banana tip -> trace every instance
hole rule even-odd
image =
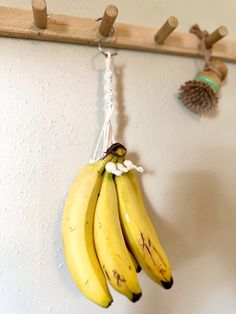
[[[139,264],[136,270],[137,273],[140,273],[142,269],[140,265]]]
[[[133,294],[132,296],[132,300],[130,300],[134,303],[140,299],[142,295],[142,292],[141,292],[137,294]]]
[[[113,302],[113,300],[109,301],[111,302],[106,306],[106,308],[110,307],[110,306]]]
[[[166,289],[170,289],[172,287],[173,283],[173,278],[171,277],[170,281],[161,281],[162,286]]]

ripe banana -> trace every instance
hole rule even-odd
[[[84,295],[94,302],[103,307],[108,307],[112,302],[112,298],[107,286],[106,280],[97,258],[94,246],[93,237],[93,226],[94,212],[100,189],[102,182],[105,164],[112,159],[112,155],[108,154],[103,160],[96,161],[95,163],[86,165],[81,171],[75,181],[70,191],[65,205],[62,224],[63,230],[64,252],[67,264],[72,277],[74,281]]]
[[[111,173],[106,172],[103,181],[95,212],[94,223],[94,234],[95,246],[99,261],[106,276],[106,277],[113,288],[127,297],[133,302],[137,301],[142,295],[138,281],[136,271],[123,237],[119,218],[117,194],[113,177]]]
[[[147,213],[143,201],[142,196],[136,174],[135,174],[133,170],[123,174],[119,177],[115,177],[115,181],[118,194],[120,218],[124,234],[129,246],[142,269],[148,274],[151,279],[160,284],[166,289],[171,288],[173,281],[170,267],[168,259],[159,241],[158,237]]]

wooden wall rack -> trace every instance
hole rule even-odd
[[[199,40],[194,34],[188,33],[183,33],[174,31],[178,25],[178,21],[176,17],[170,17],[159,29],[148,27],[138,26],[120,23],[115,23],[118,13],[118,9],[114,6],[108,6],[105,10],[103,17],[97,21],[95,19],[53,14],[47,16],[47,5],[45,0],[32,0],[32,10],[27,10],[0,6],[0,36],[50,41],[88,45],[97,45],[100,39],[102,47],[110,47],[114,48],[136,50],[192,57],[200,57],[199,46]],[[230,62],[236,62],[236,41],[221,39],[226,36],[228,32],[226,26],[221,26],[212,33],[207,36],[206,41],[207,46],[212,48],[212,56]]]

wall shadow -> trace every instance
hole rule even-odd
[[[186,288],[193,303],[196,294],[200,297],[203,303],[207,303],[208,296],[203,287],[204,285],[205,276],[210,272],[208,279],[208,286],[211,279],[217,282],[218,278],[211,278],[211,264],[202,265],[202,260],[215,260],[222,265],[226,278],[236,278],[236,268],[231,266],[236,263],[236,254],[232,253],[235,248],[235,242],[232,238],[232,234],[236,235],[236,231],[233,231],[236,224],[235,204],[229,199],[221,181],[215,172],[211,171],[192,171],[174,172],[170,180],[171,184],[168,189],[166,195],[168,195],[167,205],[168,217],[174,216],[171,220],[164,218],[163,214],[158,214],[158,211],[150,201],[148,197],[148,186],[143,187],[141,182],[144,199],[148,213],[158,233],[161,242],[170,260],[175,282],[173,288],[169,291],[164,291],[147,278],[145,274],[142,274],[142,289],[145,296],[141,301],[140,306],[142,310],[129,308],[127,313],[132,314],[142,314],[145,308],[146,313],[152,313],[154,307],[157,312],[175,313],[179,313],[178,307],[186,303]],[[234,159],[233,155],[228,152],[223,158],[229,161]],[[190,265],[195,265],[193,269],[189,270]],[[226,241],[224,246],[223,238]]]
[[[148,212],[164,246],[166,247],[174,268],[181,267],[191,259],[204,255],[210,251],[219,254],[218,247],[210,245],[214,242],[215,236],[219,236],[219,231],[229,225],[235,220],[234,207],[226,198],[222,187],[218,177],[213,172],[207,171],[192,172],[184,172],[174,173],[171,180],[172,184],[169,188],[168,193],[169,197],[168,202],[168,211],[173,213],[173,218],[172,222],[166,221],[157,211],[151,203],[145,191],[142,186],[144,199]]]

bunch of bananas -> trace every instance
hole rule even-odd
[[[172,286],[173,281],[167,256],[161,246],[154,228],[146,212],[136,175],[133,170],[129,171],[123,164],[126,151],[123,145],[117,143],[112,145],[103,159],[87,165],[81,170],[68,195],[63,214],[63,230],[64,252],[67,264],[73,280],[85,296],[102,307],[109,307],[113,300],[106,281],[115,289],[133,302],[138,301],[142,294],[136,272],[143,269],[151,279],[168,289]],[[118,174],[114,175],[106,170],[106,165],[116,163]]]

